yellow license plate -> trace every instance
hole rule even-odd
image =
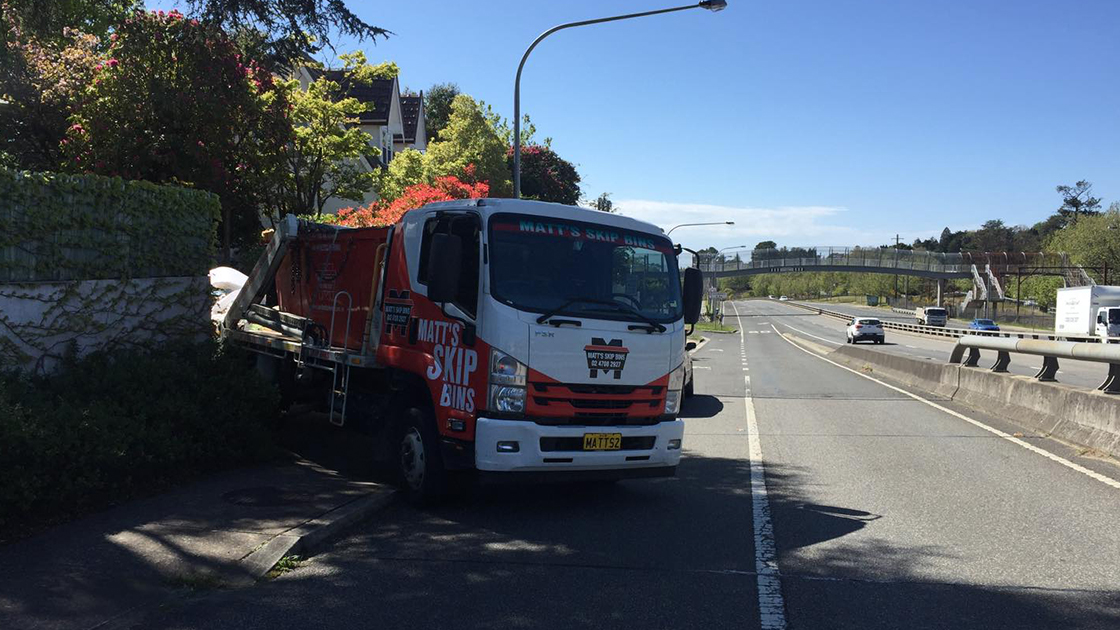
[[[583,435],[583,450],[621,450],[621,439],[622,435],[619,433],[588,433]]]

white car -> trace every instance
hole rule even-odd
[[[783,295],[778,299],[781,301],[788,301],[789,299],[787,296]]]
[[[852,320],[846,329],[847,343],[855,343],[861,341],[870,340],[877,344],[882,344],[885,340],[885,334],[881,324],[880,320],[873,318],[864,318],[860,317]]]

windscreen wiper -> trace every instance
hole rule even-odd
[[[573,304],[581,302],[588,303],[602,303],[607,301],[591,298],[569,297],[560,305],[547,311],[535,320],[538,324],[542,324],[565,309]]]
[[[574,303],[584,303],[610,306],[632,315],[645,322],[640,328],[645,329],[649,332],[664,332],[667,330],[665,326],[649,318],[633,307],[624,303],[611,300],[605,300],[597,298],[571,297],[559,306],[538,317],[537,323],[542,324]]]

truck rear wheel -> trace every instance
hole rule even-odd
[[[444,467],[432,412],[415,407],[410,407],[405,410],[397,442],[397,466],[400,485],[410,502],[421,505],[427,505],[437,502],[445,496],[447,488],[447,474]]]

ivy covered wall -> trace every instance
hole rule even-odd
[[[0,368],[18,367],[48,372],[67,354],[126,345],[147,345],[174,338],[205,335],[209,322],[209,287],[205,277],[214,258],[219,201],[213,193],[100,176],[18,172],[0,168]]]

